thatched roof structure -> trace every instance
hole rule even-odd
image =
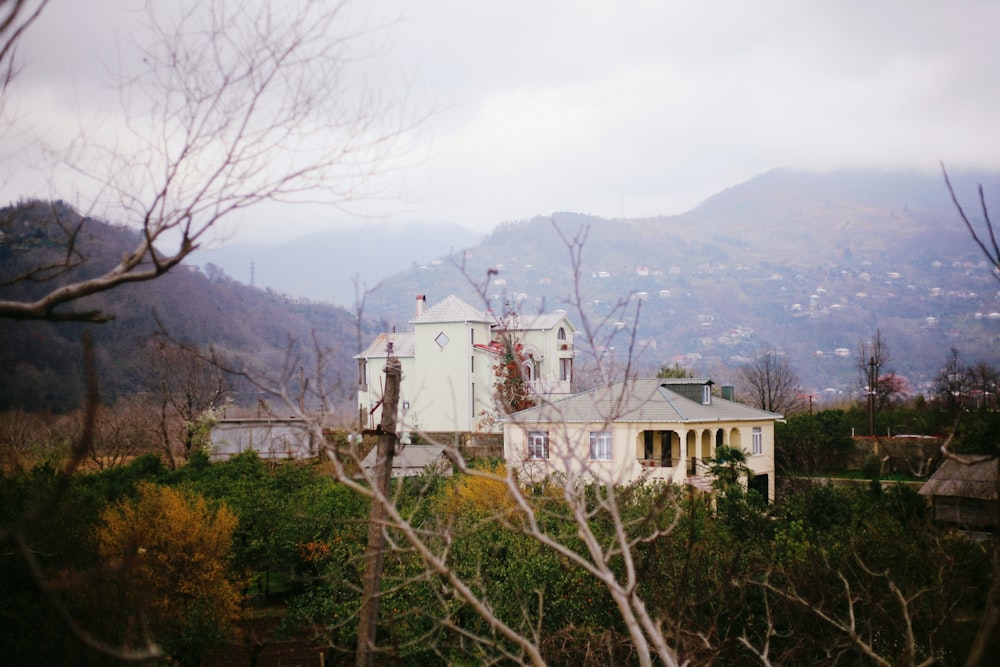
[[[952,458],[945,459],[937,470],[920,489],[919,493],[924,496],[964,498],[985,501],[997,501],[998,471],[999,458],[995,456],[966,455],[961,462]]]

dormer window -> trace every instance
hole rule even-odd
[[[711,405],[711,388],[709,384],[702,385],[702,405]]]

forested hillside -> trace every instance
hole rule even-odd
[[[859,387],[853,355],[858,343],[880,329],[893,349],[894,367],[918,391],[933,379],[953,345],[970,361],[993,358],[1000,333],[1000,298],[997,281],[962,225],[940,175],[905,172],[839,172],[818,174],[777,170],[724,191],[684,215],[637,220],[605,219],[573,213],[559,213],[502,224],[478,246],[389,278],[371,300],[369,315],[403,326],[412,315],[412,295],[426,292],[431,303],[451,293],[484,306],[476,285],[494,310],[514,306],[528,312],[563,307],[579,322],[580,312],[564,300],[579,287],[584,314],[601,327],[595,344],[619,330],[608,347],[639,354],[639,364],[652,369],[675,361],[720,381],[730,380],[733,370],[766,344],[788,355],[809,393],[840,399]],[[977,212],[976,184],[983,184],[988,204],[1000,201],[1000,176],[987,173],[952,174],[959,197]],[[621,336],[637,322],[637,344],[629,347]],[[578,273],[573,272],[570,248],[580,240]],[[621,312],[613,307],[622,300],[632,304]]]
[[[15,407],[64,411],[80,406],[85,386],[81,341],[86,334],[94,340],[100,396],[104,402],[147,389],[151,376],[147,344],[156,334],[165,334],[177,342],[238,357],[278,377],[284,371],[290,382],[298,382],[300,366],[314,374],[319,356],[325,361],[324,381],[341,397],[346,396],[342,376],[354,351],[356,335],[350,315],[338,308],[302,302],[274,293],[254,289],[231,279],[215,266],[205,272],[183,264],[157,280],[126,285],[81,301],[77,307],[111,313],[115,319],[99,324],[64,322],[0,320],[0,409]],[[0,210],[0,297],[25,298],[70,279],[95,276],[114,265],[135,243],[137,232],[92,218],[81,219],[77,212],[63,202],[28,202]],[[235,400],[245,403],[253,401],[255,394],[234,378]],[[69,271],[37,270],[61,263],[69,253],[72,267]]]

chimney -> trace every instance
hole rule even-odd
[[[733,401],[734,399],[734,386],[730,385],[722,385],[721,388],[721,397],[726,400]]]
[[[416,296],[416,317],[419,317],[423,314],[426,303],[426,295],[421,294]]]

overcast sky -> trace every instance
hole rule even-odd
[[[450,221],[487,232],[498,223],[558,211],[575,211],[609,217],[636,217],[685,211],[716,192],[774,167],[810,168],[876,167],[936,170],[941,160],[951,167],[1000,168],[1000,45],[996,42],[1000,3],[985,0],[799,1],[658,2],[653,0],[577,1],[364,0],[357,13],[396,20],[380,34],[386,49],[365,68],[374,83],[392,88],[406,80],[412,105],[437,109],[423,125],[403,170],[409,202],[386,221]],[[53,0],[44,21],[31,36],[19,102],[51,130],[63,106],[108,78],[100,60],[108,58],[115,30],[128,25],[130,14],[120,9],[142,3],[109,0]],[[343,224],[342,214],[309,209],[283,215],[283,233],[293,234],[317,223]],[[8,173],[0,185],[5,201],[23,194],[42,194],[46,184]],[[247,214],[247,238],[259,237],[262,221]],[[383,209],[374,204],[358,208],[378,217]],[[56,54],[38,55],[42,45],[59,47]]]

